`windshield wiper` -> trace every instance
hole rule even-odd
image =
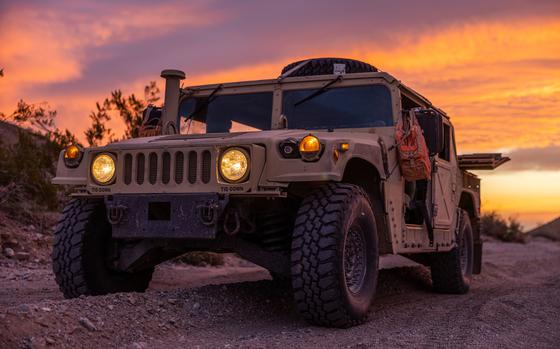
[[[209,95],[205,101],[200,105],[186,118],[187,120],[191,118],[197,114],[209,105],[215,98],[215,94],[222,89],[223,85],[224,84],[219,84]]]
[[[314,92],[307,96],[294,103],[294,106],[297,106],[318,96],[326,92],[330,86],[337,82],[341,81],[343,79],[343,75],[338,75],[337,77],[326,84]]]

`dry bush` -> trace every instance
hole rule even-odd
[[[47,210],[55,210],[59,208],[60,194],[58,188],[50,182],[55,173],[55,162],[59,147],[44,136],[34,134],[18,128],[18,142],[10,145],[4,145],[0,143],[0,209],[15,218],[31,223],[35,220],[35,213]]]
[[[525,236],[522,225],[520,223],[516,218],[512,217],[505,219],[495,212],[485,213],[481,218],[480,225],[481,233],[485,235],[493,237],[506,242],[512,242],[525,243]]]

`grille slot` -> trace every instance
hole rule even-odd
[[[164,184],[168,184],[170,180],[171,157],[169,152],[164,152],[162,155],[162,183]]]
[[[175,155],[175,182],[178,184],[182,183],[184,174],[184,156],[182,152],[176,152]]]
[[[121,169],[122,176],[120,180],[123,185],[142,185],[149,184],[154,185],[161,184],[166,185],[185,184],[189,185],[194,184],[208,184],[212,181],[213,169],[213,158],[212,151],[207,149],[181,151],[183,150],[164,150],[161,152],[152,151],[133,153],[123,153]]]
[[[124,182],[126,185],[130,185],[132,181],[132,155],[130,154],[126,154],[124,158]]]
[[[197,154],[194,150],[189,152],[188,173],[188,179],[189,183],[193,184],[196,182],[197,174]]]
[[[150,153],[149,158],[149,180],[150,184],[155,184],[157,179],[157,172],[158,168],[157,164],[158,158],[156,153]]]
[[[203,183],[209,183],[211,175],[211,154],[208,150],[204,150],[202,154],[202,169],[201,178]]]
[[[144,183],[145,163],[145,158],[144,154],[140,153],[137,157],[137,172],[136,179],[137,183],[141,185],[142,184]]]

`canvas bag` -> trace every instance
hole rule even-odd
[[[428,148],[421,128],[413,111],[406,112],[398,122],[396,126],[396,137],[399,165],[403,177],[408,181],[425,180],[430,179],[431,175],[431,165]]]

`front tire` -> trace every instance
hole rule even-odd
[[[366,321],[372,305],[377,285],[379,257],[378,239],[374,214],[367,196],[362,189],[354,185],[337,183],[324,186],[310,194],[301,204],[295,224],[292,244],[291,269],[294,298],[300,313],[312,324],[333,327],[350,327]]]
[[[152,277],[153,267],[136,273],[129,273],[113,270],[108,267],[107,258],[111,242],[111,226],[108,222],[105,213],[105,208],[102,200],[82,199],[77,199],[71,201],[65,208],[61,219],[55,230],[52,258],[56,282],[66,298],[73,298],[82,295],[99,295],[118,292],[142,292],[146,290]]]
[[[432,256],[431,268],[432,282],[434,290],[439,293],[456,294],[463,294],[468,292],[472,276],[474,259],[473,233],[468,213],[462,209],[460,220],[461,218],[457,247],[448,252],[436,253]]]

